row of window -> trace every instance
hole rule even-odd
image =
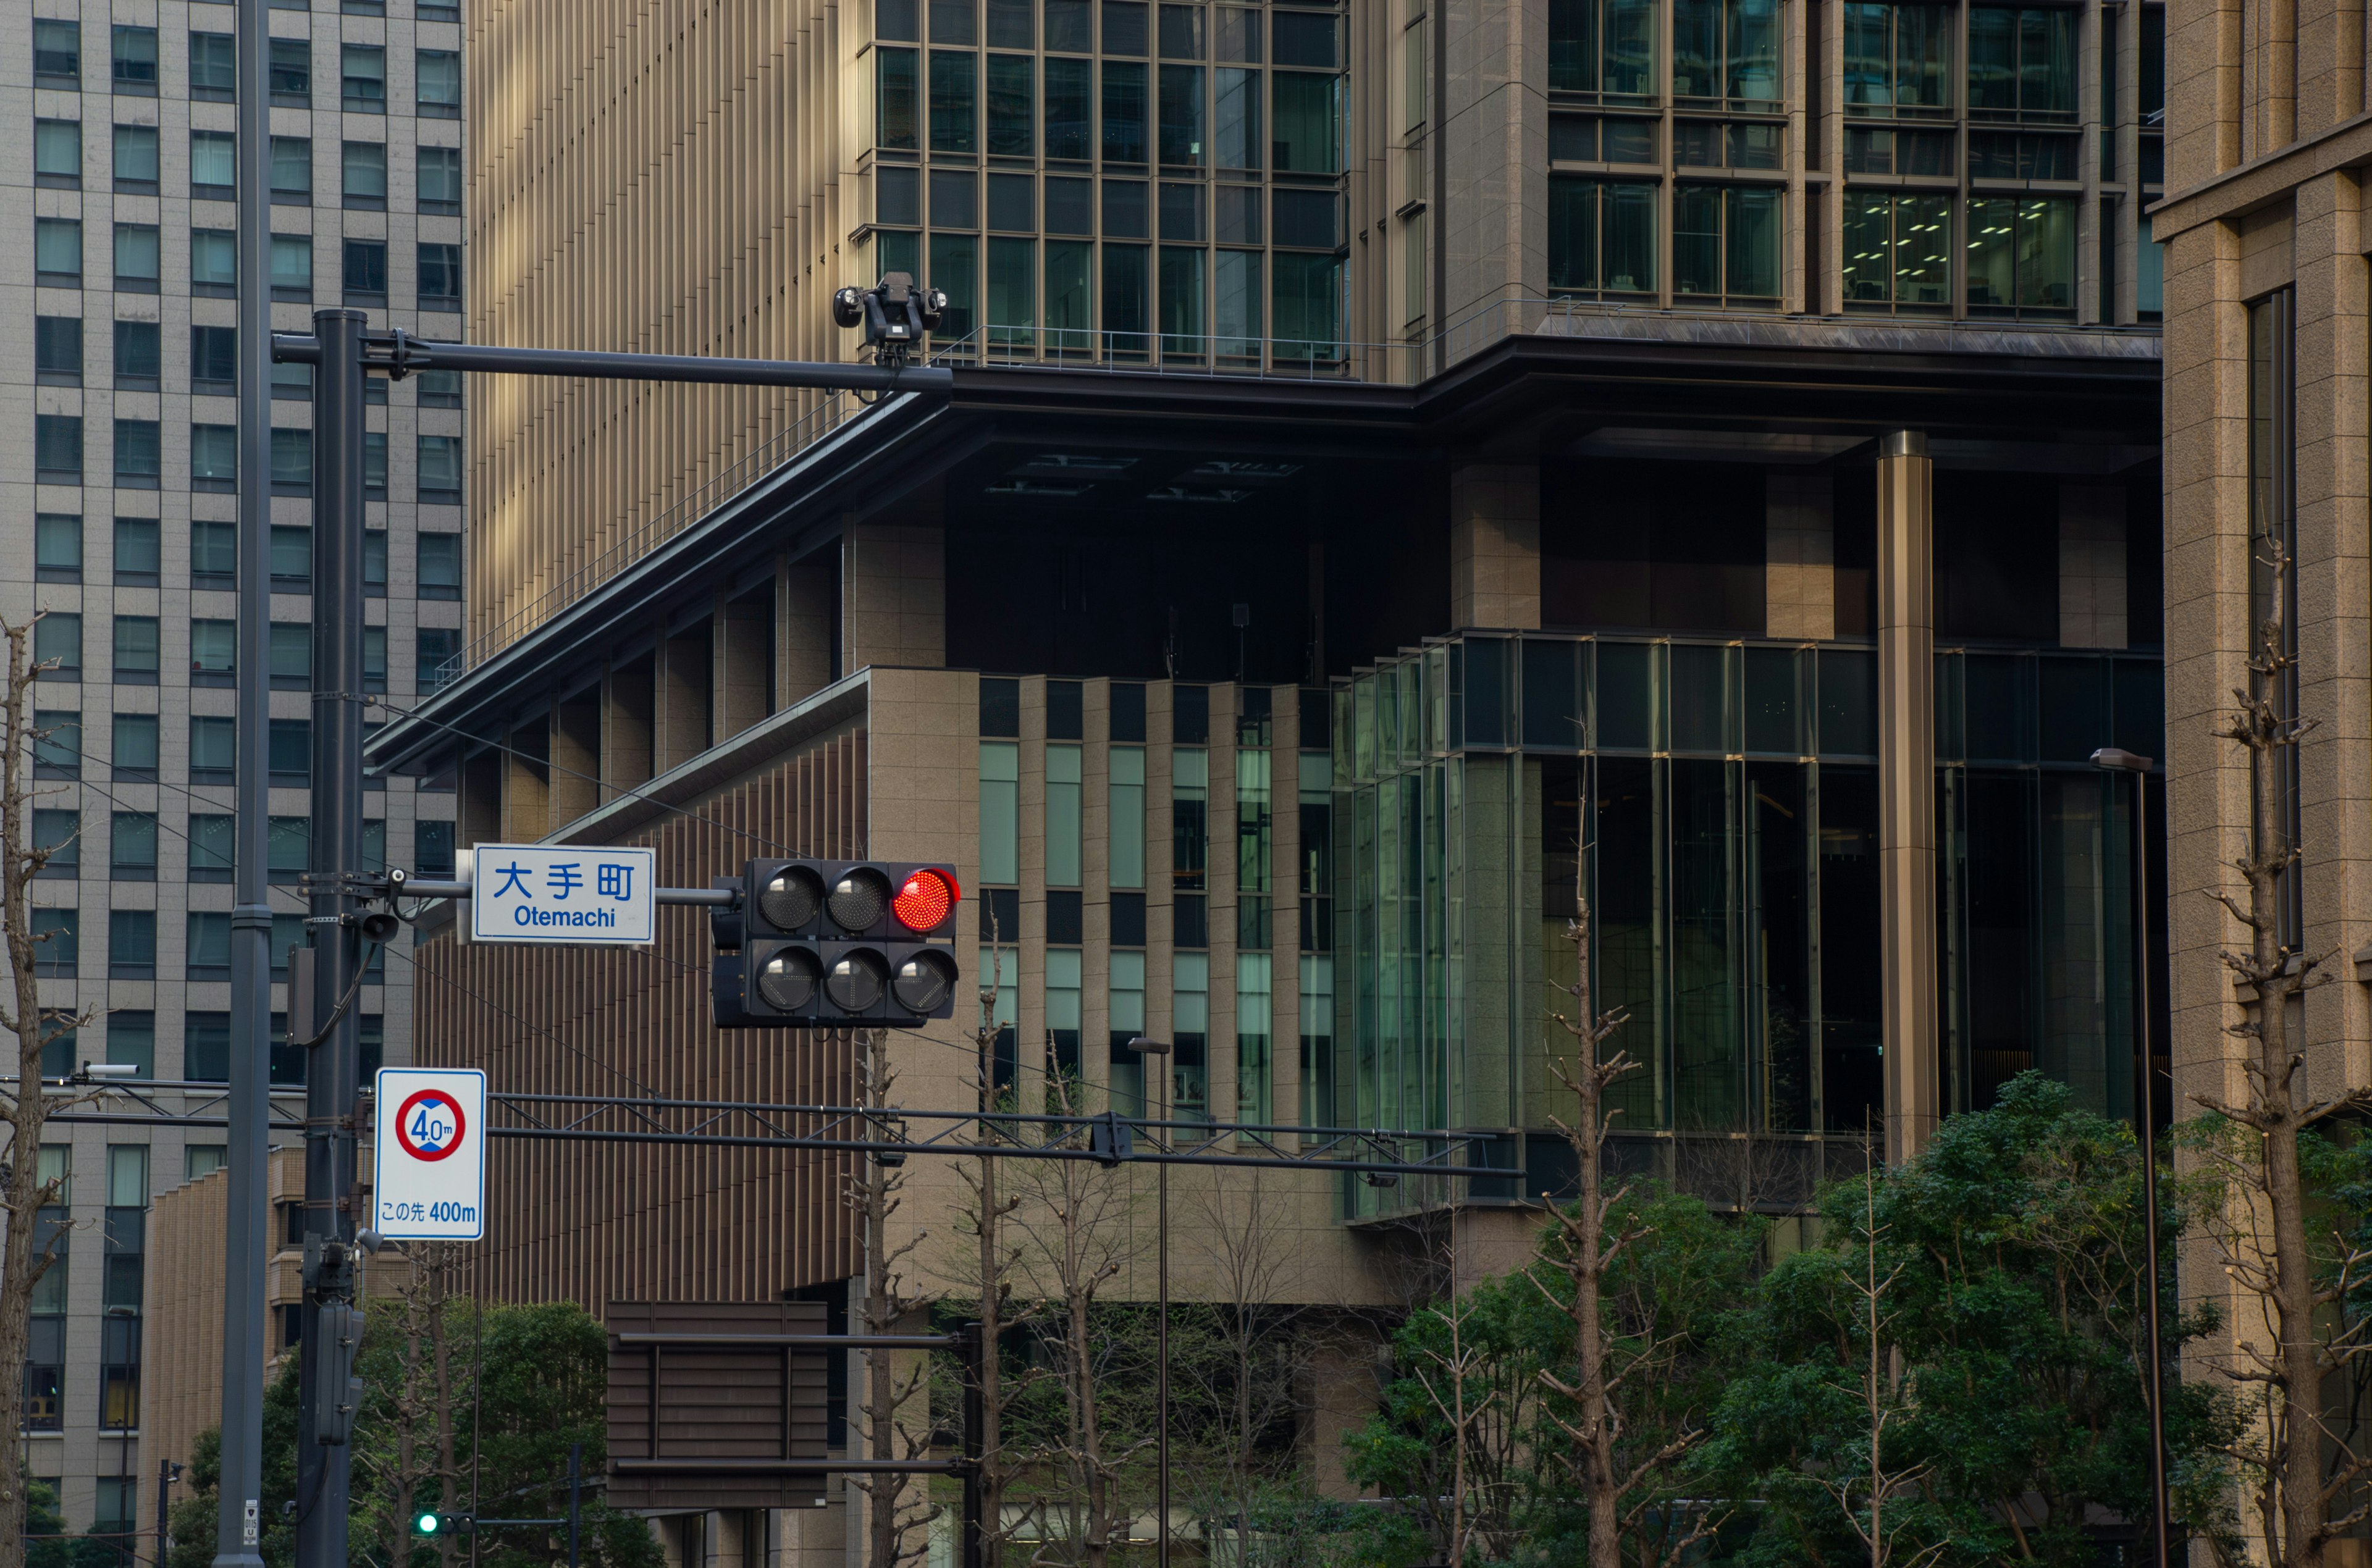
[[[882,165],[874,170],[876,224],[891,228],[923,226],[948,229],[1103,238],[1257,246],[1267,242],[1285,249],[1335,250],[1343,244],[1342,198],[1331,188],[1264,188],[1250,185],[1050,176],[935,167],[927,170]]]
[[[115,93],[153,97],[160,92],[159,33],[154,26],[114,24],[110,32],[110,85]],[[83,32],[77,20],[43,18],[33,22],[35,86],[79,91],[83,85]],[[339,106],[347,112],[385,113],[389,110],[387,51],[382,45],[349,42],[339,45]],[[192,31],[188,34],[189,98],[204,100],[233,101],[237,93],[236,39],[230,32]],[[422,50],[414,54],[416,112],[428,117],[459,118],[461,99],[460,59],[458,52]],[[312,42],[307,39],[272,39],[267,72],[272,103],[278,106],[310,108],[312,99]]]
[[[159,322],[119,319],[110,322],[113,384],[118,390],[158,391],[162,389],[162,326]],[[86,325],[85,318],[36,316],[36,379],[41,385],[80,386],[85,384]],[[191,329],[190,392],[230,396],[237,390],[236,328],[194,323]],[[416,403],[423,408],[459,408],[463,405],[459,371],[432,370],[414,374]],[[312,366],[277,363],[272,366],[271,389],[273,398],[309,401],[312,394]],[[390,401],[388,378],[375,375],[366,380],[366,403],[384,407]]]
[[[2076,122],[2079,9],[1972,5],[1965,8],[1965,71],[1954,68],[1962,46],[1963,10],[1948,4],[1889,4],[1851,0],[1842,9],[1844,106],[1848,114],[1947,119],[1955,113],[1955,87],[1970,119],[2072,125]],[[1784,99],[1779,0],[1673,0],[1670,92],[1676,101],[1775,112]],[[1550,0],[1548,85],[1552,90],[1606,100],[1652,101],[1659,95],[1657,0]],[[2164,7],[2140,7],[2140,79],[2135,118],[2146,122],[2164,109]],[[2116,50],[2104,50],[2102,122],[2115,123]]]
[[[2071,131],[2033,132],[1971,130],[1966,137],[1968,176],[1975,180],[2078,180],[2081,137]],[[1954,130],[1912,130],[1882,126],[1850,126],[1846,132],[1843,167],[1847,174],[1898,174],[1948,180],[1959,178],[1961,134]],[[1676,168],[1778,170],[1785,167],[1785,127],[1773,122],[1682,121],[1672,125],[1672,163]],[[1558,113],[1550,117],[1550,155],[1552,161],[1659,165],[1663,124],[1655,118]],[[2162,183],[2163,140],[2151,134],[2140,139],[2140,172],[2144,184]],[[2113,147],[2102,177],[2113,178]]]
[[[1263,342],[1280,358],[1330,360],[1339,356],[1343,315],[1343,263],[1335,255],[1125,244],[931,233],[925,269],[921,235],[886,230],[876,234],[877,269],[913,273],[948,295],[948,306],[937,338],[951,343],[982,331],[989,347],[1059,355],[1143,357],[1157,348],[1165,358],[1251,358],[1262,353]]]
[[[928,0],[929,43],[1081,53],[1097,53],[1098,10],[1101,10],[1101,53],[1141,58],[1157,52],[1162,59],[1262,63],[1263,34],[1271,36],[1274,63],[1330,67],[1340,64],[1340,27],[1330,3],[1320,9],[1268,12],[1231,5],[1209,12],[1200,4],[1162,4],[1157,8],[1138,0],[1045,0],[1041,4],[1031,0],[986,0],[985,30],[978,0]],[[875,35],[886,42],[923,42],[923,11],[916,0],[876,0]]]
[[[157,911],[140,909],[109,910],[104,960],[104,978],[114,980],[151,980],[158,978]],[[32,912],[33,939],[38,956],[35,966],[38,978],[83,979],[80,911],[73,909],[38,909]],[[194,981],[228,979],[231,918],[227,912],[190,912],[185,918],[185,978]],[[303,915],[274,915],[273,979],[285,980],[289,947],[306,945]],[[366,976],[376,984],[383,980],[384,954],[376,948]],[[102,978],[97,970],[87,978]]]
[[[157,685],[162,674],[161,619],[154,616],[116,615],[111,618],[112,684]],[[236,623],[230,620],[197,619],[190,621],[191,686],[229,686],[236,682]],[[73,612],[50,611],[37,622],[37,661],[44,666],[41,679],[73,682],[83,679],[83,617]],[[270,681],[274,690],[311,690],[311,626],[305,622],[273,622],[269,638]],[[119,774],[153,775],[157,764],[154,723],[146,723],[145,740],[136,733],[154,714],[119,714],[119,729],[112,764]],[[367,625],[364,630],[365,683],[369,691],[387,691],[387,627]],[[455,540],[456,535],[428,535],[423,540]],[[67,749],[63,742],[52,749],[62,759]]]
[[[1287,175],[1333,175],[1342,168],[1343,78],[1339,75],[1277,70],[1267,73],[1267,137],[1262,134],[1262,70],[1251,67],[1178,65],[1120,61],[1043,59],[1043,114],[1040,113],[1037,56],[929,51],[926,105],[922,53],[910,50],[877,50],[877,146],[884,151],[1025,158],[1087,162],[1099,156],[1106,164],[1257,171],[1265,167]]]
[[[1845,203],[1843,264],[1844,296],[1849,308],[1941,314],[1954,309],[1956,254],[1965,309],[1969,315],[2063,319],[2075,315],[2077,201],[2060,197],[1971,197],[1850,191]],[[1654,297],[1659,286],[1657,235],[1661,187],[1651,182],[1552,175],[1550,183],[1549,278],[1559,293],[1607,298]],[[1680,184],[1673,185],[1671,293],[1687,301],[1768,306],[1780,296],[1784,193],[1772,187]],[[2162,259],[2145,230],[2139,258],[2138,308],[2155,314],[2162,298]],[[1956,222],[1965,232],[1956,249]]]
[[[157,225],[116,223],[112,230],[112,288],[119,293],[160,294],[163,284],[161,230]],[[80,219],[46,217],[35,219],[36,282],[43,287],[82,288],[86,281],[83,225]],[[341,245],[343,303],[372,308],[389,307],[389,243],[382,239],[348,238]],[[457,311],[461,308],[461,247],[457,243],[420,242],[415,250],[416,305],[423,310]],[[273,300],[310,304],[314,296],[316,241],[311,235],[273,235],[268,250],[270,285]],[[200,229],[191,234],[191,292],[204,296],[236,296],[238,276],[235,232]]]
[[[111,126],[111,187],[119,193],[155,195],[161,191],[163,134],[156,126],[118,122]],[[80,189],[84,185],[86,139],[83,121],[37,118],[34,123],[36,184],[46,188]],[[340,143],[341,203],[349,210],[385,211],[390,194],[387,142],[346,140]],[[236,134],[195,129],[188,134],[190,195],[200,200],[234,201],[237,178]],[[461,210],[462,180],[459,149],[422,145],[414,148],[417,210],[428,214],[458,215]],[[274,205],[310,205],[314,197],[314,145],[309,137],[276,135],[270,137],[270,193]]]
[[[119,587],[161,587],[162,528],[158,518],[121,517],[113,519],[112,582]],[[36,578],[43,582],[78,583],[84,580],[85,521],[79,515],[44,513],[36,516]],[[462,596],[461,535],[422,531],[415,540],[416,598],[458,601]],[[236,578],[236,525],[232,522],[198,520],[191,524],[191,586],[199,588],[231,588]],[[274,524],[270,528],[270,571],[274,592],[310,591],[313,541],[309,526]],[[389,530],[371,528],[365,532],[365,582],[382,598],[388,583]]]
[[[103,765],[83,754],[83,716],[76,709],[36,709],[34,754],[37,777],[68,780],[82,777],[86,761],[95,768]],[[124,782],[160,783],[160,720],[158,714],[120,713],[111,715],[112,761],[103,764]],[[227,715],[191,715],[188,732],[188,783],[198,785],[227,785],[236,782],[235,719]],[[301,787],[310,781],[310,720],[270,719],[268,772],[273,787]],[[428,675],[452,657],[459,634],[454,630],[422,628],[416,644],[425,691]],[[381,636],[366,640],[366,656],[384,657],[384,628],[368,628]],[[384,789],[383,777],[366,779],[366,790]],[[366,723],[366,735],[378,726]]]
[[[177,830],[161,827],[157,814],[118,810],[108,815],[108,867],[113,880],[154,880],[159,868],[160,832],[171,838]],[[235,850],[235,818],[219,814],[192,814],[186,819],[187,881],[219,883],[231,880]],[[84,831],[78,811],[67,809],[38,809],[34,820],[35,845],[49,852],[41,877],[71,879],[80,875]],[[311,818],[273,816],[269,822],[267,865],[272,881],[296,882],[309,865]],[[424,876],[450,876],[454,858],[454,822],[424,819],[415,825],[415,858]],[[375,871],[385,868],[386,819],[366,818],[363,824],[363,853],[366,866]]]
[[[159,489],[165,478],[161,421],[114,418],[111,480],[118,489]],[[36,479],[42,484],[81,485],[85,481],[85,420],[77,414],[36,414]],[[189,488],[197,491],[235,492],[238,479],[237,427],[231,424],[192,424],[191,427]],[[421,435],[416,436],[416,500],[422,505],[459,505],[462,481],[460,436]],[[272,493],[285,495],[311,495],[313,476],[312,431],[299,428],[275,428],[272,433]],[[366,434],[365,491],[367,499],[388,499],[388,435],[370,431]]]

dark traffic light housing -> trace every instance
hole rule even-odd
[[[715,1020],[719,1028],[918,1027],[927,1019],[952,1017],[959,974],[953,945],[960,887],[951,865],[905,863],[756,859],[748,862],[736,904],[714,911],[711,923],[717,949],[711,978]]]
[[[911,273],[891,271],[871,289],[843,287],[831,298],[834,323],[844,329],[863,327],[866,347],[873,350],[881,364],[903,364],[927,333],[937,331],[948,303],[944,291],[917,285]]]

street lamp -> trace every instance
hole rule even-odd
[[[2090,761],[2102,770],[2128,773],[2134,784],[2135,919],[2136,1035],[2141,1066],[2138,1118],[2144,1169],[2145,1267],[2148,1283],[2145,1298],[2148,1353],[2146,1378],[2151,1431],[2152,1527],[2158,1568],[2170,1568],[2162,1369],[2163,1356],[2159,1306],[2159,1271],[2153,1053],[2150,1047],[2146,778],[2155,760],[2111,746],[2093,751]]]
[[[1157,1164],[1157,1568],[1169,1568],[1169,1447],[1168,1314],[1169,1305],[1168,1239],[1168,1161]],[[1172,1044],[1139,1035],[1129,1040],[1127,1048],[1142,1056],[1167,1058],[1172,1051]],[[1163,1070],[1160,1121],[1167,1122],[1171,1086],[1166,1066]]]

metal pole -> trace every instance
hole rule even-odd
[[[983,1323],[976,1321],[965,1324],[971,1361],[964,1396],[964,1455],[970,1463],[962,1477],[963,1539],[961,1551],[962,1568],[987,1568],[986,1528],[983,1517],[983,1478],[980,1462],[983,1459],[985,1427],[984,1376],[986,1357],[994,1352],[987,1342]]]
[[[2139,1118],[2145,1199],[2146,1294],[2147,1378],[2151,1434],[2152,1520],[2157,1568],[2173,1568],[2169,1546],[2169,1515],[2166,1465],[2162,1342],[2160,1318],[2160,1271],[2157,1163],[2155,1143],[2155,1068],[2150,1039],[2151,983],[2147,861],[2146,773],[2137,771],[2132,774],[2135,797],[2135,829],[2137,1028],[2142,1066]]]
[[[579,1551],[581,1475],[583,1446],[581,1442],[572,1442],[569,1461],[569,1493],[567,1521],[567,1568],[579,1568]]]
[[[261,1568],[262,1407],[266,1308],[270,978],[268,886],[270,397],[268,0],[238,0],[236,18],[238,303],[237,361],[237,564],[235,903],[231,917],[231,996],[222,1417],[215,1568]]]
[[[320,349],[314,390],[314,552],[312,658],[310,889],[308,898],[313,1017],[300,1027],[316,1040],[307,1068],[305,1225],[308,1254],[351,1247],[355,1230],[359,1009],[341,1005],[361,978],[360,904],[343,878],[362,865],[363,563],[365,375],[361,353],[366,317],[360,310],[324,309],[313,315]],[[351,1446],[322,1441],[316,1428],[326,1378],[343,1385],[349,1367],[323,1330],[323,1307],[343,1302],[355,1273],[343,1269],[308,1284],[300,1309],[302,1388],[297,1462],[297,1562],[300,1568],[343,1568],[347,1561]]]
[[[1170,1546],[1169,1358],[1169,1164],[1165,1162],[1157,1169],[1157,1568],[1169,1568]],[[1157,1061],[1162,1076],[1162,1122],[1169,1121],[1174,1084],[1170,1054],[1161,1053]]]

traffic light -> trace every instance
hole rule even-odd
[[[417,1515],[413,1522],[414,1534],[424,1538],[467,1531],[473,1522],[470,1516],[435,1512],[423,1512]]]
[[[943,865],[763,859],[748,862],[736,906],[715,911],[712,926],[717,947],[711,991],[718,1027],[917,1027],[929,1018],[952,1016],[959,973],[953,946],[959,886],[953,868]]]

